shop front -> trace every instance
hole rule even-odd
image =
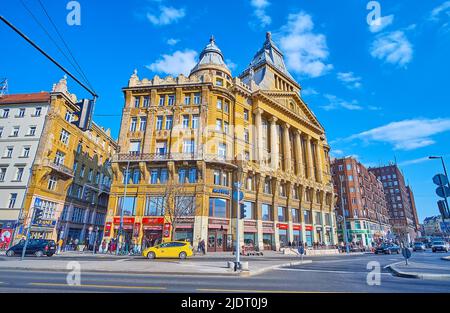
[[[56,236],[56,224],[57,224],[56,220],[45,220],[47,219],[39,221],[39,223],[33,223],[30,230],[30,238],[37,239],[52,239],[56,241],[58,239],[54,238],[54,233]]]
[[[233,247],[232,246],[232,242],[230,243],[228,232],[229,226],[229,221],[224,219],[213,219],[209,218],[208,231],[207,252],[218,252],[231,251]]]
[[[299,246],[302,242],[301,225],[293,225],[293,240],[292,245],[295,246]]]
[[[256,221],[244,221],[244,243],[246,247],[253,248],[253,249],[257,247],[258,246],[257,235],[257,225]]]
[[[308,225],[306,226],[305,227],[305,237],[306,243],[308,247],[312,247],[313,245],[313,226],[309,225]]]
[[[149,247],[152,247],[162,242],[163,235],[163,231],[164,217],[152,218],[147,217],[142,219],[143,235],[141,244],[142,250],[143,250]]]
[[[333,244],[333,241],[332,230],[330,226],[326,226],[328,227],[325,227],[325,242],[328,246],[329,245]]]
[[[173,240],[180,241],[188,241],[192,246],[193,244],[193,236],[194,222],[194,218],[184,218],[179,220],[177,223],[175,227],[174,236]]]
[[[278,230],[278,234],[279,238],[280,248],[287,247],[288,245],[288,224],[282,224],[278,223],[277,226]]]
[[[276,250],[275,241],[275,236],[274,227],[273,223],[263,222],[263,244],[264,250]]]
[[[124,217],[122,226],[123,225],[121,234],[122,236],[122,249],[129,250],[133,242],[134,235],[136,234],[135,229],[135,218],[133,217]],[[114,220],[115,238],[118,235],[120,226],[120,217],[115,217]]]
[[[323,243],[324,243],[323,228],[322,226],[317,226],[315,227],[316,235],[316,242],[320,244]]]

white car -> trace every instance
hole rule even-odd
[[[432,252],[443,251],[445,252],[449,252],[450,248],[448,243],[443,241],[434,241],[431,248],[432,250]]]

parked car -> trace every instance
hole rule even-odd
[[[169,242],[165,242],[153,247],[148,248],[143,251],[143,255],[149,259],[162,258],[176,258],[185,259],[193,255],[193,248],[189,242],[181,241],[173,241]]]
[[[442,251],[447,252],[449,252],[449,244],[443,241],[434,241],[431,248],[432,250],[432,252]]]
[[[390,254],[395,253],[399,254],[401,249],[398,245],[392,244],[382,244],[375,249],[375,254],[383,253],[384,254]]]
[[[37,257],[41,257],[45,255],[49,257],[54,255],[56,251],[56,245],[54,240],[40,239],[30,239],[28,242],[25,254],[28,255],[34,255]],[[21,255],[25,244],[25,240],[21,240],[19,243],[13,246],[7,250],[6,254],[8,257],[12,257],[16,255]]]
[[[426,251],[426,247],[424,243],[422,242],[415,242],[413,246],[413,251]]]

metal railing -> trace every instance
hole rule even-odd
[[[180,160],[196,160],[200,157],[195,153],[172,153],[168,154],[148,153],[142,153],[132,152],[130,153],[117,154],[113,156],[113,162],[128,162],[151,161],[159,161]]]
[[[44,160],[43,165],[51,168],[54,170],[69,176],[72,177],[74,176],[74,170],[62,164],[58,164],[52,161],[47,159],[48,160]]]

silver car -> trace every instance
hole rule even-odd
[[[448,253],[450,248],[448,243],[443,241],[434,241],[432,245],[432,252],[443,251]]]

